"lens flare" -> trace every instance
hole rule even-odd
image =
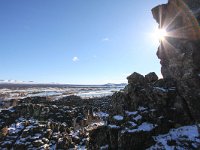
[[[167,31],[164,29],[157,29],[154,34],[156,35],[154,35],[159,41],[163,41],[167,35]]]

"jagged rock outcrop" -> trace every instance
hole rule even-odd
[[[158,80],[158,76],[154,73],[156,72],[152,72],[150,73],[146,75],[145,74],[145,79],[147,83],[151,83],[157,81]]]
[[[113,108],[110,112],[114,115],[121,114],[119,115],[124,115],[126,110],[127,111],[133,111],[137,110],[140,106],[146,107],[150,109],[155,109],[159,111],[160,112],[160,116],[162,115],[167,117],[168,119],[181,124],[186,124],[190,122],[190,118],[188,117],[188,113],[183,106],[185,104],[181,101],[182,99],[178,94],[176,86],[175,81],[166,79],[158,79],[157,75],[154,73],[150,73],[145,76],[141,75],[137,73],[134,73],[128,77],[127,78],[129,83],[125,88],[124,90],[113,94],[112,99],[112,104]],[[178,115],[181,119],[173,116]]]
[[[161,66],[162,66],[161,71],[164,78],[171,78],[176,81],[176,85],[178,92],[182,99],[185,107],[188,111],[188,115],[195,121],[200,121],[200,60],[200,25],[200,0],[170,0],[167,4],[160,5],[152,9],[153,16],[158,23],[159,24],[159,28],[167,30],[167,36],[162,40],[159,48],[158,49],[157,55],[160,60]]]
[[[92,131],[91,138],[90,147],[100,148],[106,145],[111,149],[146,149],[154,144],[153,136],[156,136],[163,133],[167,133],[171,128],[179,127],[182,125],[186,125],[192,123],[186,111],[183,106],[184,105],[180,97],[177,92],[175,81],[167,79],[158,79],[157,75],[152,72],[144,76],[136,72],[127,77],[129,84],[121,91],[115,93],[112,97],[112,109],[110,110],[110,114],[107,127],[108,128],[104,127],[104,131],[98,130]],[[106,139],[106,143],[104,140],[104,143],[102,139]],[[99,137],[101,134],[104,138]],[[95,137],[93,133],[95,133]]]
[[[44,97],[30,97],[19,100],[18,105],[7,109],[0,110],[0,149],[66,149],[85,149],[88,137],[89,131],[91,131],[91,136],[96,134],[94,129],[101,125],[105,124],[104,123],[103,119],[107,118],[108,114],[102,112],[99,110],[108,110],[110,106],[106,104],[110,104],[110,97],[94,98],[89,99],[85,100],[77,96],[68,96],[55,101],[50,101]],[[103,134],[107,132],[102,132],[97,140],[99,143]],[[88,147],[95,147],[93,142],[92,144],[92,137]],[[105,142],[106,138],[102,138],[103,142]]]
[[[116,93],[112,96],[112,104],[113,108],[111,109],[106,132],[108,136],[106,143],[99,143],[99,147],[106,145],[111,149],[164,149],[170,146],[179,149],[198,149],[200,145],[198,141],[195,146],[191,144],[196,142],[192,142],[187,134],[183,139],[175,139],[169,134],[175,134],[171,132],[180,132],[180,130],[186,130],[190,131],[195,130],[195,140],[199,138],[198,127],[190,126],[180,127],[182,126],[191,124],[195,121],[200,121],[200,60],[200,30],[199,26],[200,22],[200,0],[169,0],[169,3],[155,7],[152,11],[154,17],[159,24],[159,28],[167,30],[167,36],[160,41],[161,43],[157,53],[159,59],[162,67],[161,71],[164,78],[159,80],[157,76],[153,71],[145,76],[135,72],[127,77],[128,83],[124,90]],[[158,136],[161,134],[168,133],[166,136]],[[171,130],[169,129],[181,127],[177,130]],[[187,132],[179,134],[183,136]],[[96,135],[101,135],[97,131]],[[180,140],[182,144],[180,145]]]

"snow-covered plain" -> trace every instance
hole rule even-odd
[[[20,99],[28,97],[37,97],[35,96],[43,97],[47,97],[52,99],[55,100],[59,99],[63,97],[74,95],[79,96],[84,99],[98,97],[109,96],[113,94],[114,92],[118,91],[124,87],[112,86],[108,87],[103,86],[95,87],[85,86],[83,87],[23,87],[17,88],[19,87],[7,88],[0,88],[0,105],[4,105],[2,103],[6,101],[8,101],[12,99]]]

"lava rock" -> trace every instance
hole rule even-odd
[[[151,83],[157,81],[158,79],[158,77],[155,72],[152,72],[150,73],[146,75],[145,74],[145,79],[147,83]]]
[[[145,83],[145,79],[144,76],[136,72],[134,72],[134,73],[127,77],[128,83],[131,84],[143,85]]]

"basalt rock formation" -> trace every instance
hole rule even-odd
[[[198,126],[192,124],[200,122],[200,39],[200,0],[170,0],[167,4],[160,5],[152,9],[153,16],[158,23],[160,29],[164,29],[167,31],[167,35],[160,41],[160,45],[158,49],[157,55],[160,60],[163,79],[159,79],[155,73],[150,73],[144,76],[135,72],[127,77],[128,81],[128,85],[122,90],[112,95],[112,106],[107,126],[91,132],[89,135],[92,139],[89,143],[89,147],[97,149],[103,148],[118,149],[180,149],[196,149],[200,148],[200,140],[197,142],[192,141],[189,137],[189,135],[183,135],[186,129],[190,135],[191,128],[195,127],[195,139],[199,139]],[[96,140],[101,139],[100,136],[108,140]]]
[[[196,121],[200,121],[200,59],[200,5],[200,0],[171,0],[166,4],[161,5],[152,9],[153,16],[158,23],[159,24],[159,28],[164,29],[168,32],[164,40],[162,40],[159,49],[158,47],[157,55],[160,60],[161,66],[162,66],[161,71],[164,78],[172,79],[176,81],[176,85],[178,92],[182,99],[185,104],[186,109],[188,109],[188,114],[192,119]]]
[[[179,95],[174,81],[166,79],[159,79],[155,73],[150,73],[144,76],[135,72],[127,77],[129,84],[121,91],[115,93],[112,97],[112,109],[110,110],[110,114],[107,126],[107,128],[103,127],[99,128],[99,130],[93,131],[90,135],[93,139],[90,144],[97,149],[104,145],[108,145],[112,149],[146,149],[153,145],[154,141],[153,136],[157,136],[160,134],[166,133],[172,128],[176,128],[185,125],[189,125],[191,122],[190,118],[187,113],[187,112],[183,106],[182,99]],[[94,137],[102,136],[102,129],[104,130],[103,139],[107,138],[107,143],[102,143],[102,140],[94,140]],[[187,137],[185,140],[187,141]]]
[[[48,149],[52,150],[59,149],[65,150],[68,149],[85,149],[87,141],[88,135],[89,130],[96,128],[98,124],[102,124],[103,120],[99,117],[101,114],[98,115],[96,108],[104,111],[109,109],[110,97],[83,99],[77,96],[69,96],[55,101],[51,101],[43,97],[29,97],[19,100],[17,106],[12,107],[8,109],[4,109],[0,111],[0,149],[12,149],[16,150],[35,149],[47,150]]]

